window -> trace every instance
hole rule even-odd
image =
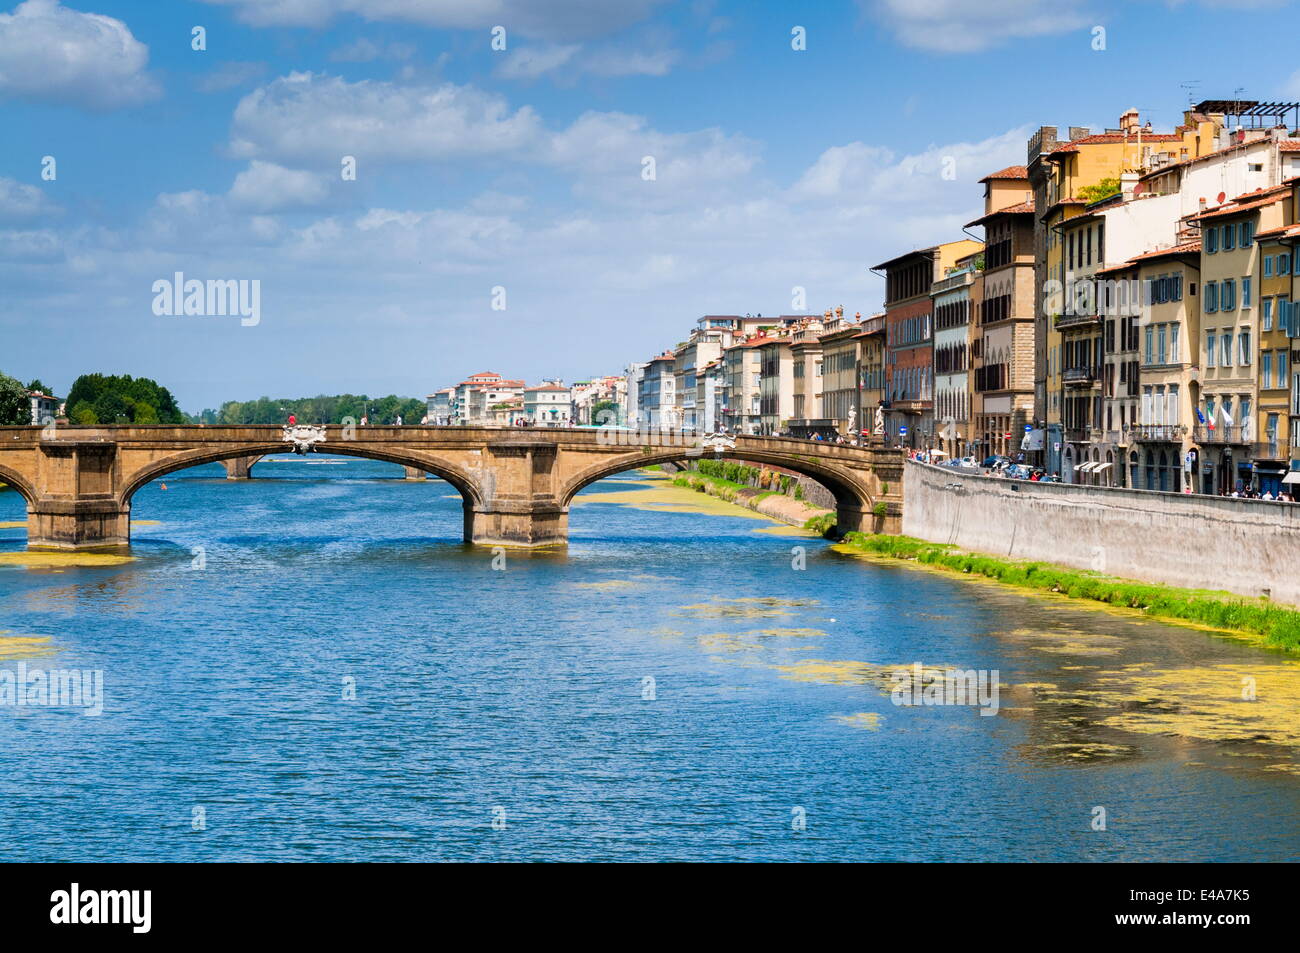
[[[1276,354],[1276,387],[1280,389],[1287,386],[1289,355],[1288,351],[1284,349],[1279,349]]]
[[[1219,306],[1221,310],[1226,311],[1236,310],[1236,284],[1235,279],[1226,279],[1221,282]]]
[[[1239,243],[1240,247],[1247,248],[1253,243],[1255,231],[1255,222],[1243,222],[1241,225],[1241,239]]]
[[[1273,298],[1263,298],[1261,301],[1261,331],[1272,331],[1272,314]]]
[[[1167,341],[1167,327],[1164,325],[1160,325],[1157,330],[1157,362],[1162,365],[1167,363],[1167,351],[1166,347]]]
[[[1180,325],[1173,323],[1170,327],[1170,361],[1176,363],[1181,361],[1180,340]]]
[[[1206,282],[1204,286],[1204,310],[1208,313],[1218,311],[1218,286],[1216,282]]]
[[[1154,327],[1148,326],[1145,330],[1145,363],[1149,364],[1153,363],[1153,341]]]
[[[1290,274],[1290,255],[1286,253],[1282,253],[1277,256],[1276,274],[1281,276]]]
[[[1242,328],[1238,336],[1240,363],[1242,367],[1250,366],[1252,362],[1251,339],[1249,329]]]
[[[1206,364],[1207,368],[1212,368],[1216,367],[1216,351],[1217,337],[1214,332],[1207,332],[1206,355]]]
[[[1272,360],[1272,353],[1268,351],[1262,351],[1261,355],[1260,374],[1260,379],[1262,384],[1265,388],[1269,388],[1272,378],[1273,363]]]
[[[1292,316],[1293,310],[1287,296],[1278,296],[1277,301],[1277,328],[1290,336],[1293,336],[1293,327]]]
[[[1210,254],[1218,252],[1218,227],[1210,227],[1206,232],[1205,251]]]
[[[1252,289],[1252,277],[1246,276],[1241,279],[1241,308],[1247,309],[1252,307],[1251,297]]]
[[[1235,224],[1224,225],[1222,231],[1222,247],[1224,251],[1234,250],[1235,246],[1236,228]]]
[[[1263,277],[1271,277],[1273,274],[1273,269],[1274,261],[1273,256],[1269,255],[1262,258]]]
[[[1225,368],[1233,367],[1233,332],[1230,330],[1225,330],[1220,336],[1220,365]]]

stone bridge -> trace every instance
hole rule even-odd
[[[862,447],[780,438],[743,436],[711,437],[673,432],[644,432],[612,429],[568,429],[399,426],[297,428],[302,450],[383,460],[409,468],[406,473],[432,473],[454,486],[464,498],[464,540],[485,545],[541,546],[566,542],[569,505],[578,491],[603,477],[649,465],[703,458],[727,458],[789,469],[818,481],[834,495],[840,531],[898,532],[902,522],[902,452],[875,445]],[[25,496],[28,512],[28,546],[77,549],[128,545],[132,495],[144,485],[178,470],[204,464],[234,461],[232,476],[248,476],[244,462],[295,449],[287,429],[277,426],[60,426],[53,433],[38,427],[0,427],[0,479]]]

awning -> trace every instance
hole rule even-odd
[[[1284,484],[1291,484],[1300,483],[1300,471],[1289,471],[1281,482]]]
[[[1099,473],[1104,471],[1114,465],[1110,462],[1105,462],[1095,465],[1095,471]]]
[[[932,456],[947,456],[947,452],[938,449],[934,449],[927,452]]]
[[[1098,463],[1090,461],[1082,464],[1076,468],[1076,472],[1092,472],[1098,467]]]

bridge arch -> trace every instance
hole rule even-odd
[[[558,494],[561,505],[567,509],[578,492],[599,480],[619,473],[665,463],[680,463],[704,459],[728,459],[778,467],[809,477],[825,487],[835,499],[838,523],[842,529],[859,529],[878,501],[873,488],[851,472],[834,466],[832,462],[790,452],[742,449],[690,453],[685,446],[669,450],[637,451],[593,464],[573,475]]]
[[[283,442],[207,450],[185,451],[150,462],[128,477],[116,501],[125,508],[129,508],[133,495],[150,482],[177,471],[238,458],[286,453],[286,448]],[[378,460],[431,473],[445,480],[460,492],[468,509],[482,502],[482,492],[474,479],[452,463],[415,453],[396,452],[371,446],[330,443],[326,449],[326,454]]]
[[[14,489],[22,496],[29,507],[35,502],[36,495],[33,489],[22,475],[6,466],[0,465],[0,482]]]

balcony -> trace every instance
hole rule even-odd
[[[1275,438],[1268,442],[1255,443],[1251,445],[1252,458],[1256,460],[1271,460],[1275,461],[1289,459],[1290,449]]]
[[[1089,428],[1064,428],[1064,435],[1065,441],[1071,443],[1088,443],[1092,442],[1092,430]]]
[[[1186,426],[1178,425],[1156,425],[1145,424],[1129,426],[1128,433],[1131,440],[1138,443],[1180,443],[1187,430]]]
[[[1061,314],[1054,317],[1054,327],[1059,330],[1090,325],[1094,326],[1099,324],[1101,320],[1100,316],[1096,314]]]
[[[1093,384],[1096,379],[1096,369],[1092,367],[1073,367],[1064,370],[1062,374],[1062,381],[1067,386],[1087,386]]]
[[[1248,446],[1250,442],[1246,433],[1248,428],[1240,426],[1218,426],[1211,431],[1206,425],[1198,424],[1194,429],[1193,438],[1197,443],[1205,445]]]

